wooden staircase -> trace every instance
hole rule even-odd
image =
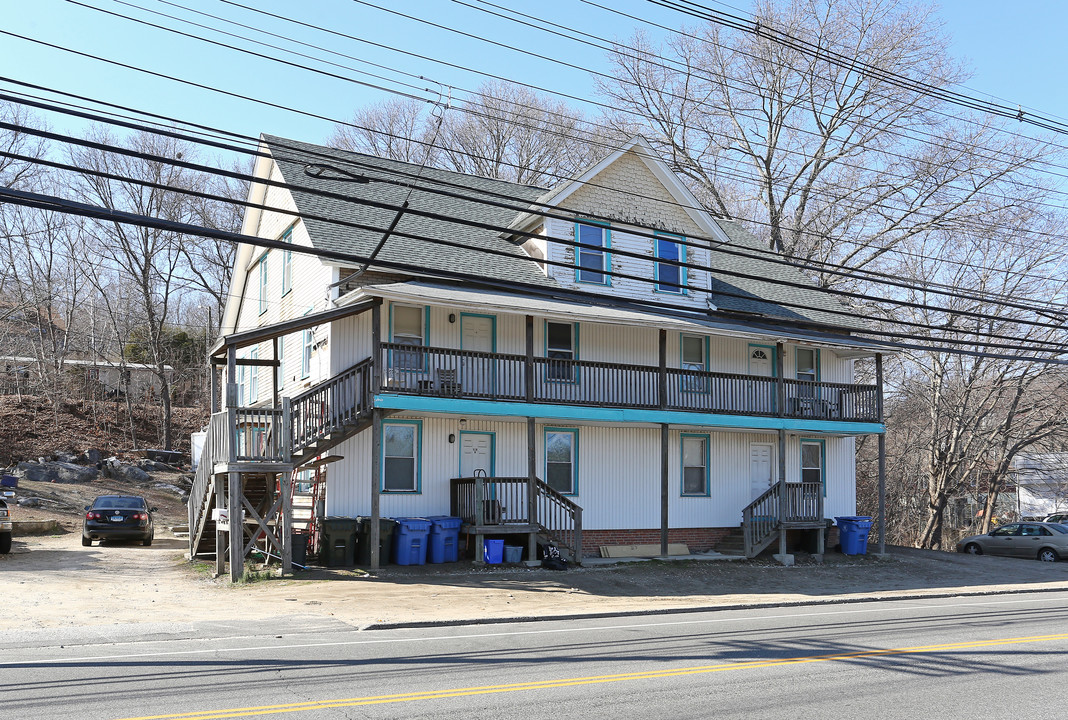
[[[784,541],[786,531],[793,529],[814,529],[826,527],[823,515],[823,484],[818,482],[801,482],[797,483],[778,481],[743,509],[742,531],[744,555],[752,560],[776,540]]]
[[[215,539],[216,524],[212,512],[216,505],[216,475],[239,471],[242,476],[242,494],[261,516],[272,506],[279,473],[294,470],[369,427],[372,401],[371,384],[372,360],[368,358],[348,370],[317,385],[294,397],[284,399],[281,408],[230,408],[212,415],[189,501],[190,556],[216,554]],[[305,527],[312,522],[314,507],[303,511]],[[270,469],[272,465],[279,467],[276,473]],[[259,437],[259,445],[252,441]]]

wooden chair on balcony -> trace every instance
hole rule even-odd
[[[461,386],[457,379],[457,372],[455,368],[436,368],[436,387],[439,394],[451,396],[459,396],[461,393]]]

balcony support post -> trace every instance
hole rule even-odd
[[[777,396],[776,407],[778,417],[786,417],[786,411],[785,381],[784,360],[784,344],[780,342],[776,344],[775,363],[776,387]]]
[[[666,343],[667,333],[665,329],[660,329],[658,336],[658,390],[659,408],[663,411],[667,406],[667,390]]]
[[[382,368],[384,361],[381,350],[381,302],[380,300],[371,307],[372,360],[371,395],[379,392],[382,386]],[[368,398],[368,401],[373,401],[373,398]]]
[[[536,422],[534,417],[527,417],[527,510],[528,524],[533,526],[540,525],[541,518],[537,514],[537,476],[536,453]],[[527,559],[532,561],[537,559],[537,533],[533,532],[529,534]]]
[[[227,499],[229,527],[229,542],[230,578],[231,582],[237,582],[242,579],[244,571],[244,538],[242,517],[243,511],[241,499],[242,495],[242,478],[240,472],[230,471],[228,475],[228,492]]]
[[[885,540],[886,532],[885,513],[886,491],[885,484],[886,466],[885,427],[878,437],[878,517],[879,547],[878,551],[880,555],[885,554]],[[876,353],[876,388],[877,418],[879,423],[884,423],[883,396],[883,359],[881,353]]]
[[[238,392],[236,366],[237,366],[236,353],[236,348],[230,345],[227,349],[227,372],[226,393],[225,406],[230,408],[238,406]]]
[[[525,357],[524,374],[525,398],[527,402],[533,402],[534,396],[534,318],[530,315],[525,315]]]
[[[272,370],[272,407],[278,408],[279,404],[279,381],[280,365],[276,365]],[[278,364],[279,358],[278,337],[272,338],[272,359]]]
[[[786,484],[786,430],[779,428],[778,433],[778,473],[779,496],[778,507],[779,539],[779,555],[785,559],[786,553],[786,532],[784,526],[786,518],[787,501]],[[781,343],[779,356],[781,359]]]
[[[371,460],[372,464],[371,481],[371,525],[369,534],[370,548],[370,564],[372,569],[378,569],[381,563],[380,554],[380,531],[382,464],[382,446],[383,438],[382,411],[374,407],[372,411]],[[373,312],[378,311],[376,306]]]
[[[669,425],[661,422],[660,429],[661,461],[660,465],[661,473],[661,513],[660,552],[662,557],[667,557],[669,553],[669,436]],[[665,331],[661,331],[662,337]]]

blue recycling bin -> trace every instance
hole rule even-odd
[[[424,518],[402,518],[395,518],[397,525],[393,535],[393,552],[395,565],[425,565],[427,558],[427,539],[432,522]]]
[[[484,539],[484,562],[487,564],[502,564],[503,560],[504,544],[504,539]]]
[[[459,539],[459,533],[462,523],[462,519],[458,517],[446,516],[432,516],[427,518],[431,523],[428,545],[428,562],[435,564],[458,561],[459,557],[458,547]]]
[[[861,555],[866,554],[869,531],[872,525],[872,518],[868,516],[842,516],[834,518],[840,530],[840,541],[843,554],[850,555]]]

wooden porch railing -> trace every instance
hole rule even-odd
[[[526,355],[481,352],[382,342],[379,357],[383,365],[381,392],[434,396],[609,407],[677,410],[695,412],[867,422],[878,422],[878,393],[875,385],[857,385],[783,379],[784,398],[780,401],[778,378],[667,367],[662,388],[659,367],[589,361],[532,357],[529,373]]]
[[[315,386],[291,399],[292,454],[296,455],[343,427],[356,423],[369,412],[372,398],[371,381],[373,367],[372,358],[367,358],[351,368],[328,380]]]
[[[498,526],[502,533],[508,532],[508,525],[537,525],[541,532],[569,551],[573,558],[582,559],[582,508],[540,480],[536,480],[536,518],[528,518],[527,478],[473,477],[469,478],[455,478],[451,480],[451,514],[475,526]]]
[[[754,557],[770,544],[787,525],[794,524],[818,524],[823,522],[823,485],[819,482],[803,482],[797,483],[780,481],[774,484],[743,509],[742,531],[746,557]]]

